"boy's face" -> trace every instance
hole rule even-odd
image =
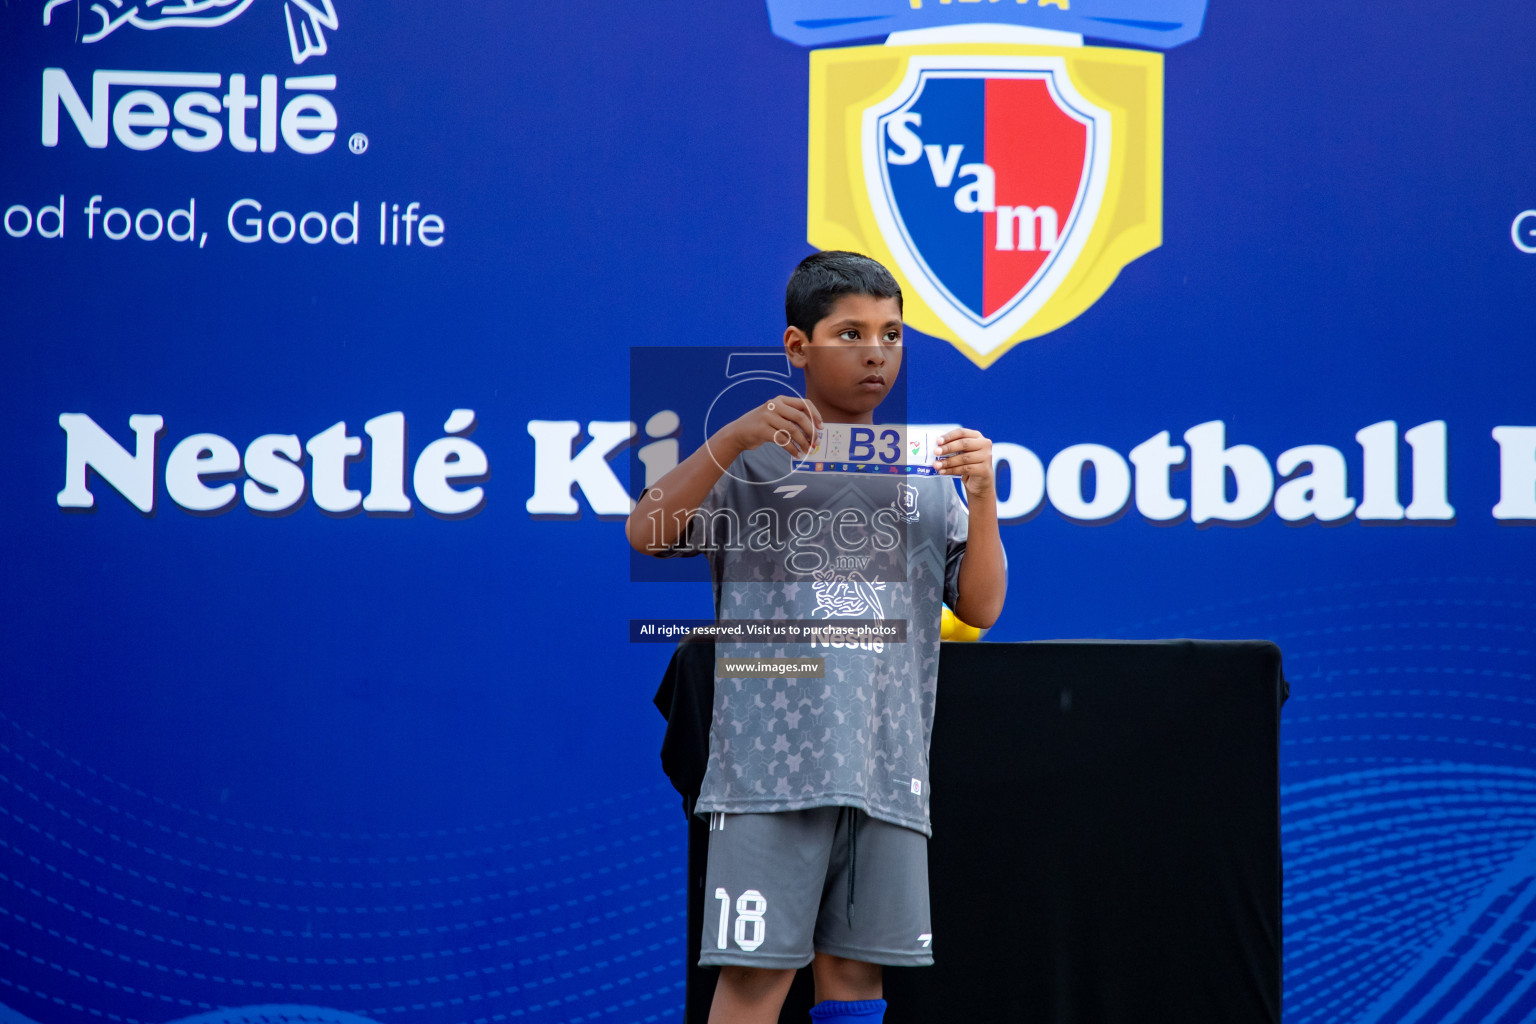
[[[871,414],[889,392],[899,372],[903,353],[903,328],[898,300],[850,293],[839,298],[815,326],[809,339],[799,328],[789,327],[785,334],[785,344],[791,363],[805,370],[808,398],[818,409],[823,419],[835,422],[871,422]]]

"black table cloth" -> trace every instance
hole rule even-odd
[[[933,835],[929,850],[936,964],[929,968],[886,969],[889,1024],[954,1021],[1018,1021],[1030,1024],[1279,1024],[1281,988],[1281,873],[1278,801],[1278,712],[1288,693],[1278,648],[1265,641],[1064,641],[942,645],[931,770]],[[708,642],[680,644],[655,699],[668,722],[662,750],[663,767],[690,809],[703,772],[713,692],[714,648]],[[697,967],[707,832],[701,819],[690,818],[687,1021],[704,1024],[717,972]],[[780,1020],[804,1023],[811,1000],[809,971],[802,971]]]

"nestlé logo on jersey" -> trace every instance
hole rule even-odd
[[[336,74],[285,75],[270,73],[164,70],[95,70],[88,80],[61,67],[42,70],[41,144],[56,147],[71,126],[88,148],[105,149],[113,139],[128,150],[149,151],[168,144],[188,152],[207,152],[225,144],[241,152],[273,153],[283,149],[308,156],[324,152],[334,144],[339,117],[330,96],[337,88]],[[86,0],[48,0],[43,10],[43,25],[91,26],[77,38],[84,44],[96,43],[126,26],[148,30],[222,27],[244,13],[256,0],[109,0],[67,19],[58,10]],[[295,66],[329,51],[326,32],[340,29],[333,0],[287,0],[284,6],[287,49]]]

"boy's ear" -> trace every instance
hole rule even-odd
[[[784,336],[784,343],[786,354],[791,364],[797,368],[804,368],[807,361],[803,348],[811,342],[804,331],[797,327],[791,326],[786,328]]]

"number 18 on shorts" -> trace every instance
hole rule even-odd
[[[734,939],[737,948],[748,953],[754,952],[763,944],[766,924],[767,899],[755,889],[749,889],[736,899],[735,910]],[[714,895],[720,903],[717,949],[724,950],[729,948],[731,896],[724,888],[716,888]]]
[[[763,814],[709,813],[709,844],[705,891],[710,896],[705,909],[700,960],[702,966],[738,965],[795,969],[809,963],[817,952],[888,965],[926,965],[932,962],[927,873],[927,838],[920,832],[872,818],[859,809],[834,806]]]

